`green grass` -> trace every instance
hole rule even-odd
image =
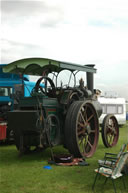
[[[19,156],[15,146],[13,145],[8,146],[6,145],[1,145],[0,148],[0,192],[3,193],[92,193],[91,188],[94,180],[95,174],[94,169],[97,168],[97,160],[103,158],[105,152],[110,152],[117,153],[123,143],[128,143],[128,123],[120,129],[120,135],[118,144],[115,147],[107,149],[103,145],[101,137],[100,135],[99,142],[96,152],[93,157],[88,159],[89,166],[58,166],[52,165],[52,170],[47,170],[42,167],[49,164],[47,162],[50,157],[50,148],[41,153],[36,153],[27,155]],[[106,185],[103,188],[104,177],[101,177],[97,182],[95,188],[95,192],[100,193],[114,193],[112,182],[108,181]],[[119,193],[124,192],[124,193],[128,191],[128,187],[127,183],[126,183],[127,191],[123,189],[123,185],[121,179],[117,179],[115,182]],[[55,153],[62,153],[67,151],[59,146],[53,149]],[[128,176],[126,176],[125,179],[126,182],[128,181]]]

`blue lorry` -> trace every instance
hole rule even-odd
[[[21,95],[22,95],[26,97],[29,97],[31,92],[35,85],[35,82],[33,82],[29,81],[29,76],[25,75],[22,77],[19,75],[18,74],[4,73],[3,72],[2,68],[6,65],[4,64],[2,65],[0,65],[0,141],[5,141],[5,140],[9,141],[13,139],[13,136],[12,131],[9,131],[7,125],[7,112],[12,110],[17,107],[16,106],[18,102],[18,91],[20,96]],[[17,90],[17,94],[16,96],[16,92]]]

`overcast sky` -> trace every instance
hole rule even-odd
[[[1,0],[1,27],[2,31],[1,36],[1,63],[8,63],[22,58],[35,57],[45,57],[69,62],[73,62],[83,64],[96,64],[97,72],[95,76],[95,87],[103,91],[112,91],[117,92],[119,96],[124,97],[128,100],[128,0],[50,0],[34,1],[19,0],[15,1],[11,0]]]

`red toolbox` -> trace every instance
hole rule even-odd
[[[0,123],[0,140],[2,140],[6,139],[6,131],[7,125],[4,121],[4,123]]]

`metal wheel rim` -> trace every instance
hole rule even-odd
[[[46,121],[47,127],[47,137],[50,139],[48,139],[51,144],[52,145],[54,146],[59,144],[60,140],[60,126],[59,121],[56,115],[52,114],[50,116],[49,114]],[[54,129],[51,128],[54,127]],[[51,135],[51,139],[50,137]]]
[[[97,143],[98,143],[99,131],[98,117],[96,112],[92,104],[90,103],[85,103],[80,109],[78,113],[76,124],[76,131],[77,143],[79,148],[80,154],[82,154],[83,157],[91,157],[94,153],[96,151]]]
[[[116,145],[118,140],[119,134],[119,130],[117,122],[114,116],[110,117],[107,124],[105,129],[106,135],[106,140],[109,147],[112,147]]]

